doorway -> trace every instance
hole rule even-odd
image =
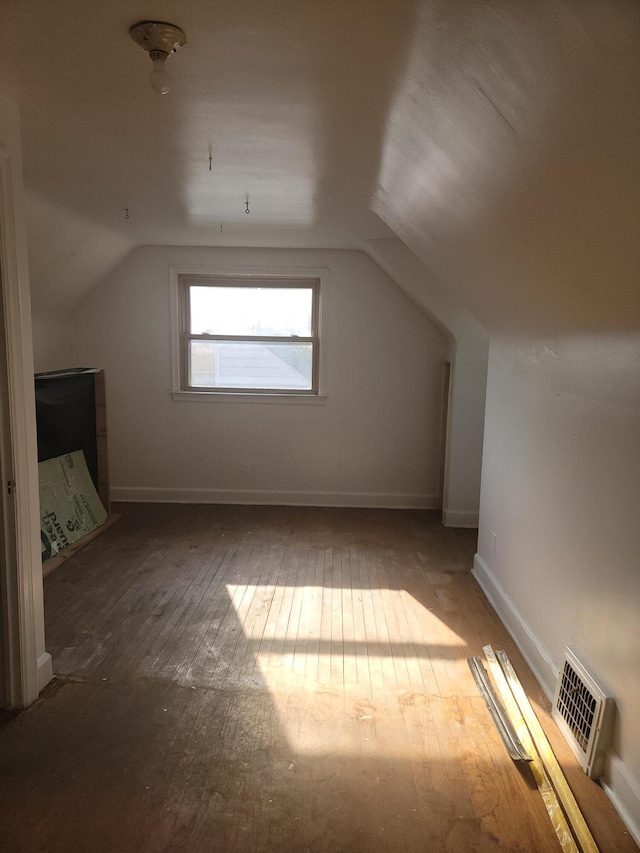
[[[10,544],[7,540],[6,532],[9,527],[5,518],[7,510],[4,489],[0,493],[1,506],[0,511],[0,709],[7,708],[9,693],[6,682],[8,667],[5,657],[8,648],[7,635],[8,626],[7,595],[6,583],[11,552]],[[3,299],[0,297],[0,483],[5,483],[5,467],[8,402],[6,367],[6,355]],[[0,294],[4,292],[2,281],[2,268],[0,263]]]
[[[451,379],[452,370],[450,358],[444,362],[442,389],[441,425],[440,434],[440,451],[439,490],[438,492],[439,508],[443,509],[445,505],[445,497],[447,473],[448,418],[449,414]]]

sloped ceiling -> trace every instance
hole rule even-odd
[[[422,4],[417,15],[407,67],[396,92],[387,124],[379,184],[372,206],[393,230],[461,295],[469,309],[490,329],[522,330],[551,335],[565,330],[640,327],[640,4],[620,2],[568,3],[554,2],[508,3],[441,3],[442,15],[435,4]]]
[[[504,325],[621,324],[638,321],[636,224],[638,215],[637,156],[638,3],[454,2],[395,0],[275,0],[269,3],[206,0],[88,3],[84,0],[0,0],[6,41],[0,61],[1,76],[20,101],[34,311],[65,314],[72,310],[134,246],[145,244],[364,247],[367,241],[399,235],[488,328]],[[174,82],[172,92],[160,97],[149,87],[150,60],[128,37],[129,26],[143,19],[169,20],[186,30],[187,46],[167,62]]]

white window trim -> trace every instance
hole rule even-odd
[[[262,266],[258,267],[220,267],[213,265],[198,265],[170,264],[169,269],[171,339],[171,382],[170,393],[173,400],[179,402],[255,403],[313,405],[322,404],[327,401],[328,349],[324,335],[326,324],[326,307],[328,303],[329,272],[327,268],[281,267]],[[318,394],[291,394],[284,392],[229,393],[217,391],[187,391],[182,389],[180,365],[181,351],[180,328],[180,298],[179,279],[181,275],[233,276],[278,277],[284,279],[314,278],[320,281],[320,292],[318,322],[319,360]]]

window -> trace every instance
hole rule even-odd
[[[320,279],[232,277],[185,275],[179,277],[181,316],[181,390],[190,391],[318,395],[319,347],[318,328]]]

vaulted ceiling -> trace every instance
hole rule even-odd
[[[0,71],[20,102],[34,309],[66,314],[135,246],[144,244],[363,247],[366,240],[398,236],[488,325],[510,323],[520,312],[540,326],[599,322],[614,325],[640,321],[633,224],[638,215],[637,141],[638,3],[630,2],[575,3],[544,0],[528,3],[427,0],[280,0],[260,3],[235,0],[64,1],[0,0],[5,34]],[[174,88],[165,96],[149,87],[150,59],[129,37],[129,26],[144,19],[169,20],[184,29],[188,44],[167,62]]]

